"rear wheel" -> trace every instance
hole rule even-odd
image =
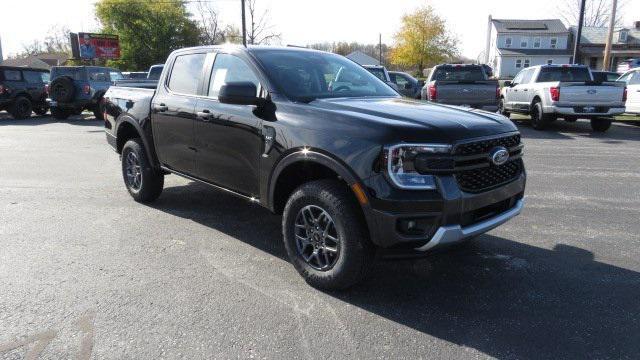
[[[612,123],[612,119],[598,118],[595,118],[591,119],[591,126],[593,131],[596,132],[606,132],[610,127]]]
[[[291,262],[307,283],[315,287],[325,289],[344,289],[354,285],[366,277],[373,263],[375,252],[375,248],[370,242],[366,226],[353,196],[345,185],[336,180],[319,180],[302,185],[291,195],[285,207],[283,218],[283,230],[285,246]]]
[[[93,113],[96,119],[99,120],[104,120],[104,103],[102,97],[98,102],[96,106],[93,110]]]
[[[156,200],[160,195],[163,189],[164,181],[164,175],[155,171],[152,167],[144,149],[144,147],[140,139],[136,138],[126,142],[123,148],[121,156],[123,178],[126,188],[135,201],[146,203]]]
[[[506,110],[505,106],[505,102],[504,98],[500,98],[499,104],[498,113],[502,114],[503,116],[510,117],[510,112]]]
[[[57,107],[52,107],[50,110],[53,117],[58,120],[63,120],[67,119],[70,115],[70,113],[68,111],[61,109]]]
[[[49,110],[49,107],[46,105],[40,105],[42,106],[35,107],[33,110],[36,114],[41,116],[46,114]]]
[[[31,101],[27,98],[22,96],[18,96],[10,107],[9,112],[14,119],[24,119],[30,117],[32,112],[32,105]]]
[[[550,123],[554,120],[553,117],[546,114],[544,112],[541,102],[538,101],[533,104],[530,115],[531,119],[531,124],[534,129],[539,130],[544,130],[547,126]]]

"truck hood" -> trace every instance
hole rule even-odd
[[[479,110],[439,104],[402,98],[338,98],[336,99],[321,99],[313,101],[309,105],[323,110],[340,114],[348,118],[356,118],[361,125],[363,121],[372,126],[381,126],[394,128],[401,141],[422,141],[453,142],[459,140],[494,135],[518,130],[509,119],[501,115]]]

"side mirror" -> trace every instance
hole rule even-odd
[[[505,81],[504,84],[505,87],[512,87],[512,85],[513,85],[511,81]]]
[[[239,105],[259,105],[261,99],[256,96],[257,92],[257,88],[255,84],[251,82],[231,82],[221,86],[218,96],[220,103]]]

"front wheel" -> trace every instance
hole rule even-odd
[[[590,120],[592,129],[595,132],[606,132],[610,127],[612,123],[611,119],[598,118],[594,118]]]
[[[504,98],[501,98],[499,102],[499,104],[498,113],[499,113],[506,117],[510,117],[510,112],[506,110],[505,106],[505,102]]]
[[[22,96],[18,96],[10,107],[9,112],[14,119],[24,119],[30,117],[32,112],[32,105],[31,101],[27,98]]]
[[[155,171],[152,167],[144,149],[144,147],[140,139],[136,138],[126,142],[122,150],[121,156],[123,177],[126,188],[135,201],[146,203],[156,200],[160,195],[163,189],[164,181],[164,175]]]
[[[317,288],[326,289],[344,289],[352,286],[364,279],[372,266],[376,250],[370,241],[365,223],[357,203],[345,185],[336,180],[318,180],[300,186],[290,197],[285,207],[283,218],[283,228],[284,242],[290,261],[307,283]]]

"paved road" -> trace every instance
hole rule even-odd
[[[12,121],[0,113],[0,359],[18,359],[34,355],[46,358],[142,359],[147,358],[437,358],[468,359],[492,357],[502,359],[611,358],[638,358],[640,349],[640,127],[615,124],[607,135],[591,135],[588,123],[558,123],[548,132],[535,132],[522,123],[529,176],[526,209],[521,216],[458,251],[438,254],[418,261],[381,262],[370,281],[348,293],[324,293],[308,287],[287,262],[280,238],[280,219],[255,205],[173,176],[168,177],[165,191],[157,203],[150,207],[132,202],[122,184],[117,156],[108,148],[98,121],[75,118],[61,123],[45,118]]]

